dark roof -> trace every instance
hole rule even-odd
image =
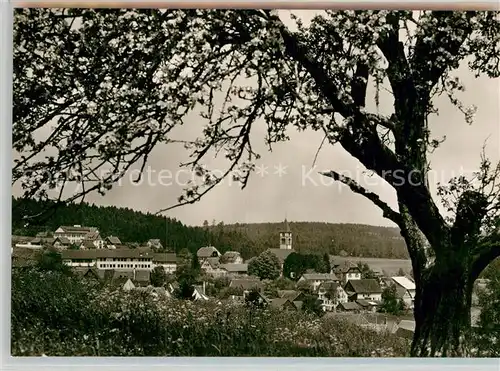
[[[197,257],[200,258],[207,258],[212,257],[214,253],[216,253],[218,257],[220,254],[216,248],[212,246],[206,246],[208,247],[203,247],[198,250],[197,253]]]
[[[177,257],[175,253],[154,253],[153,256],[153,262],[166,263],[176,263],[177,261]]]
[[[149,282],[150,278],[150,271],[148,270],[136,270],[135,275],[135,281],[142,282]]]
[[[271,299],[270,302],[271,307],[276,308],[282,308],[286,305],[293,306],[295,307],[295,305],[289,300],[285,298],[278,298],[274,299]]]
[[[358,294],[377,293],[382,293],[382,290],[378,282],[374,279],[361,279],[359,280],[349,280],[345,288],[346,291],[353,291]]]
[[[339,283],[332,281],[325,281],[327,282],[323,282],[319,285],[319,289],[330,290],[328,289],[336,290],[340,287],[341,287]]]
[[[294,301],[301,293],[301,292],[294,290],[278,290],[278,294],[280,298],[285,298],[291,301]]]
[[[84,239],[86,240],[83,240],[80,246],[84,246],[83,247],[91,249],[96,248],[96,246],[94,244],[92,240]]]
[[[379,305],[379,302],[375,301],[368,300],[364,299],[360,299],[356,300],[356,302],[357,304],[363,307],[370,307],[374,306]]]
[[[247,279],[234,279],[230,281],[229,287],[240,287],[245,290],[250,290],[253,288],[260,289],[262,288],[262,284],[259,280]]]
[[[226,263],[228,264],[222,264],[221,267],[227,271],[230,272],[247,272],[248,270],[248,264]]]
[[[96,240],[100,239],[100,235],[99,232],[95,231],[91,231],[85,235],[85,239],[88,240]]]
[[[57,241],[58,242],[63,245],[71,245],[71,241],[66,237],[60,236],[61,237],[56,237],[53,242],[54,245]]]
[[[348,302],[342,303],[343,302],[339,303],[340,308],[347,311],[352,310],[359,310],[360,308],[360,307],[357,303],[353,302]]]
[[[62,230],[66,233],[81,234],[87,234],[91,232],[96,232],[98,228],[92,227],[72,226],[60,226],[60,227],[56,229],[64,229]]]
[[[115,236],[108,236],[106,239],[108,242],[114,245],[121,245],[121,242],[119,238]]]
[[[101,249],[79,250],[65,250],[61,252],[62,258],[65,259],[85,259],[108,258],[152,258],[154,254],[150,251],[142,251],[135,249],[131,249],[125,248],[123,249]]]
[[[338,280],[338,279],[335,274],[331,273],[306,273],[301,276],[306,280],[313,281],[319,280],[326,281],[334,281]]]
[[[280,262],[283,263],[290,254],[296,252],[292,249],[285,249],[274,248],[270,249],[267,249],[276,256],[277,256]]]

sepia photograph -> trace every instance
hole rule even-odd
[[[11,261],[10,353],[15,357],[398,357],[500,358],[500,11],[391,10],[195,9],[45,8],[15,8],[13,15]]]

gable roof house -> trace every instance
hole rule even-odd
[[[221,267],[223,269],[228,273],[226,274],[237,275],[247,275],[248,271],[248,264],[236,263],[228,263],[226,264],[222,264]]]
[[[373,301],[381,301],[382,290],[377,280],[373,279],[362,279],[358,280],[352,280],[348,281],[344,288],[348,296],[350,301],[355,301],[359,299],[365,299]]]
[[[73,226],[60,226],[54,233],[54,238],[61,237],[65,237],[69,239],[72,244],[79,244],[85,239],[95,240],[98,239],[99,232],[97,228],[93,227],[83,227],[80,225],[75,225]]]
[[[233,251],[226,251],[221,257],[221,261],[227,264],[231,263],[236,264],[241,264],[243,263],[243,259],[240,254],[239,252]]]
[[[206,247],[199,248],[197,252],[197,256],[200,261],[200,263],[204,260],[208,258],[219,258],[221,255],[219,251],[213,246],[206,246]]]
[[[310,283],[313,290],[313,291],[317,291],[318,288],[321,283],[329,281],[338,282],[339,280],[335,274],[331,273],[304,273],[297,282],[305,282],[303,281]]]
[[[202,261],[201,265],[201,269],[208,275],[212,276],[213,277],[221,277],[227,275],[227,270],[223,269],[219,261],[219,257],[209,257],[211,258],[206,258]]]
[[[318,299],[322,302],[321,306],[324,311],[331,311],[336,309],[339,303],[344,303],[348,301],[347,294],[342,287],[338,282],[331,281],[327,281],[321,283],[318,288]],[[329,293],[335,293],[335,297],[329,297]]]
[[[403,299],[404,303],[410,309],[414,307],[414,303],[416,292],[416,287],[415,283],[406,277],[402,276],[398,276],[394,277],[390,277],[396,286],[396,292],[399,298]]]
[[[293,302],[298,301],[303,301],[305,297],[305,293],[295,290],[278,290],[278,296],[281,298],[285,298]]]
[[[291,310],[295,311],[298,309],[296,305],[291,301],[285,298],[276,298],[270,300],[270,307],[273,308],[283,310]]]
[[[115,249],[121,246],[122,244],[122,243],[118,237],[114,236],[108,236],[109,237],[106,237],[105,241],[106,248],[111,249]]]
[[[361,276],[361,272],[358,266],[352,262],[350,261],[344,261],[344,262],[338,265],[333,271],[345,285],[349,280],[358,280],[362,278]]]
[[[153,268],[159,266],[163,267],[166,273],[170,274],[175,272],[177,267],[177,257],[175,253],[154,253],[152,262],[153,264]]]
[[[86,249],[74,250],[68,249],[61,252],[63,263],[73,267],[78,266],[86,266],[90,267],[95,266],[100,270],[105,269],[132,270],[152,270],[152,265],[153,253],[150,251],[142,251],[135,249]]]
[[[162,243],[161,243],[160,239],[149,239],[146,244],[149,247],[147,248],[158,249],[162,249],[163,247]]]
[[[263,290],[263,285],[261,281],[260,280],[252,279],[232,279],[230,282],[229,287],[237,288],[241,288],[244,292],[248,292],[253,289],[255,289],[259,291],[259,292]]]
[[[56,237],[52,243],[52,246],[59,249],[66,249],[72,245],[71,241],[66,237],[60,236],[62,237]]]
[[[135,287],[135,286],[131,280],[132,279],[128,279],[124,285],[122,286],[122,290],[125,291],[130,291],[136,288]]]
[[[192,296],[193,300],[196,301],[208,301],[209,299],[209,298],[205,293],[204,286],[202,286],[196,285],[198,286],[194,286],[194,290]]]

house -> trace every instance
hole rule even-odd
[[[197,252],[197,256],[200,261],[200,263],[206,259],[209,258],[218,258],[222,255],[220,253],[215,247],[211,246],[206,246],[208,247],[203,247],[198,250]]]
[[[148,248],[155,249],[163,249],[163,247],[161,243],[160,239],[149,239],[146,244]]]
[[[73,267],[72,270],[74,273],[80,276],[85,278],[90,279],[100,280],[101,276],[100,278],[98,271],[94,268],[84,267]]]
[[[395,335],[401,338],[412,340],[414,335],[415,329],[415,321],[411,320],[402,320],[395,326],[393,331]]]
[[[249,295],[252,295],[252,291],[256,293],[256,297],[254,298],[253,303],[259,306],[266,306],[270,305],[271,301],[267,298],[265,297],[261,291],[257,291],[252,290],[248,291],[244,291],[243,296],[245,302]]]
[[[72,244],[70,240],[66,237],[56,237],[53,242],[52,245],[54,247],[60,249],[65,249],[69,248]]]
[[[81,249],[94,249],[96,248],[96,244],[95,246],[94,241],[85,239],[85,240],[82,241],[79,247]]]
[[[150,281],[150,271],[148,270],[135,270],[133,271],[134,275],[133,279],[136,284],[136,286],[145,286],[149,285]]]
[[[374,301],[362,299],[358,299],[357,301],[356,299],[356,304],[358,304],[364,312],[365,311],[376,312],[377,308],[379,307],[381,303],[378,301]]]
[[[373,301],[381,301],[382,290],[377,280],[373,279],[362,279],[358,280],[349,280],[345,285],[344,289],[348,296],[350,301],[355,301],[359,299],[365,299]]]
[[[43,249],[43,246],[40,239],[35,238],[35,239],[30,240],[30,241],[18,243],[15,244],[15,247],[20,248],[25,248],[39,250]]]
[[[124,285],[123,285],[122,289],[125,291],[130,291],[134,289],[135,289],[135,285],[133,283],[131,279],[128,279]]]
[[[399,296],[404,300],[405,304],[408,308],[414,308],[414,303],[416,292],[416,287],[415,283],[406,277],[402,276],[390,277],[396,286],[396,290]]]
[[[153,264],[153,268],[159,266],[163,267],[166,273],[170,274],[175,272],[177,268],[177,257],[175,253],[154,253],[152,262]]]
[[[248,271],[248,264],[236,263],[228,263],[226,264],[222,264],[221,267],[223,269],[228,273],[226,274],[239,275],[247,275]]]
[[[110,269],[125,270],[152,270],[152,265],[153,253],[150,251],[141,251],[134,249],[98,249],[72,250],[68,249],[61,252],[61,256],[64,263],[72,267],[95,267],[100,270]]]
[[[239,252],[233,251],[227,251],[221,256],[220,260],[226,264],[230,263],[237,264],[241,264],[243,263],[243,259],[240,254]]]
[[[232,279],[230,282],[229,287],[237,288],[241,288],[242,289],[244,293],[249,292],[253,289],[255,289],[260,292],[263,288],[263,286],[260,280],[250,279]]]
[[[324,282],[331,281],[338,282],[339,280],[335,274],[331,273],[304,273],[297,282],[306,282],[310,283],[313,290],[313,291],[317,291],[318,288],[320,284]]]
[[[348,312],[360,312],[361,308],[356,302],[345,302],[347,303],[342,302],[337,306],[337,310],[339,311]]]
[[[338,282],[330,281],[320,283],[318,290],[318,299],[322,302],[321,306],[324,311],[331,311],[336,309],[339,303],[343,303],[348,302],[348,298],[346,293],[342,287]],[[334,297],[329,297],[329,293],[334,293]]]
[[[202,286],[194,286],[194,290],[192,296],[194,301],[208,301],[209,299],[209,298],[205,293],[204,285]]]
[[[303,301],[293,301],[293,303],[297,309],[298,310],[300,311],[301,310],[303,305]]]
[[[206,274],[216,278],[217,277],[222,277],[226,275],[227,271],[223,269],[219,261],[219,257],[213,257],[209,258],[205,258],[202,262],[201,265],[201,268]]]
[[[107,238],[106,236],[105,242],[106,248],[111,249],[115,249],[121,246],[122,244],[119,238],[115,236],[108,236]]]
[[[174,294],[175,291],[179,289],[179,284],[176,282],[172,282],[174,283],[169,283],[167,286],[167,290],[171,293],[169,294]]]
[[[96,227],[83,227],[80,225],[75,225],[73,226],[60,226],[54,233],[54,238],[61,237],[65,237],[69,240],[71,244],[77,244],[75,245],[81,244],[84,239],[97,240],[99,233]],[[104,246],[96,247],[97,248],[101,248]],[[105,242],[101,239],[102,243]]]
[[[358,266],[350,261],[346,261],[336,267],[333,271],[339,278],[343,283],[344,284],[351,280],[357,280],[361,279],[361,272]]]
[[[275,299],[271,299],[270,302],[270,307],[273,308],[283,310],[297,310],[297,308],[292,301],[289,300],[285,298],[277,298]]]
[[[281,298],[285,298],[293,302],[298,301],[302,301],[304,300],[305,294],[302,292],[294,290],[278,290],[278,296]]]

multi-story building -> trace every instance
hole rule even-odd
[[[153,269],[153,258],[154,254],[151,252],[132,249],[89,249],[85,250],[64,250],[61,252],[63,262],[72,267],[94,267],[98,269],[131,270],[149,270]]]
[[[86,244],[91,241],[95,248],[104,248],[104,241],[100,236],[98,229],[94,227],[83,227],[80,225],[75,225],[73,226],[60,226],[54,233],[54,238],[62,237],[67,238],[71,244],[77,245]]]

